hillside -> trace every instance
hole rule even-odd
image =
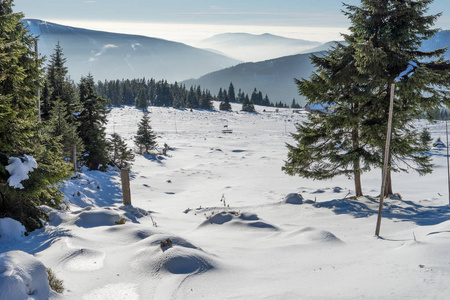
[[[298,103],[304,105],[304,97],[298,95],[297,87],[294,83],[294,78],[309,78],[314,69],[309,59],[310,53],[289,56],[253,63],[244,63],[205,75],[196,80],[189,80],[184,82],[187,86],[194,85],[200,85],[204,88],[210,89],[213,93],[217,93],[220,87],[227,88],[231,81],[236,89],[242,88],[245,92],[250,94],[255,87],[263,93],[268,95],[272,102],[277,102],[281,101],[287,104],[291,104],[294,97]],[[446,30],[438,33],[432,38],[423,42],[421,49],[423,51],[429,51],[446,47],[450,45],[450,31]],[[334,46],[337,42],[329,42],[309,50],[319,55]],[[448,49],[446,53],[447,60],[450,58],[450,50]]]
[[[272,102],[280,102],[291,104],[294,97],[297,103],[304,104],[304,98],[298,95],[297,88],[294,82],[294,78],[308,78],[314,69],[310,61],[310,54],[301,54],[297,55],[289,56],[253,63],[244,63],[205,75],[196,80],[188,80],[183,82],[186,86],[195,85],[199,85],[203,88],[210,89],[213,94],[217,93],[220,87],[227,88],[232,81],[236,91],[240,88],[246,93],[251,94],[254,88],[261,91],[263,94],[267,94]]]
[[[39,52],[44,56],[49,57],[54,51],[55,46],[59,40],[67,61],[67,66],[73,79],[78,81],[81,75],[86,75],[90,72],[96,80],[130,78],[147,78],[166,79],[170,81],[178,81],[198,77],[207,73],[231,66],[236,65],[239,61],[214,53],[175,42],[135,35],[120,34],[76,28],[33,19],[24,19],[23,21],[34,35],[39,36]]]
[[[267,33],[259,35],[244,33],[222,33],[201,41],[196,46],[203,48],[214,49],[231,57],[247,62],[254,62],[302,53],[312,48],[320,46],[322,43],[298,39],[288,38]]]

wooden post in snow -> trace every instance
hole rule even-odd
[[[126,205],[131,205],[131,193],[130,189],[129,170],[126,168],[122,168],[121,171],[122,192],[123,196],[123,204]]]
[[[73,148],[73,158],[72,156],[73,164],[74,172],[77,172],[77,160],[76,145],[74,145]]]
[[[446,131],[447,153],[447,170],[448,180],[449,198],[449,206],[450,204],[450,170],[449,153],[449,147],[448,130],[448,118],[447,116],[446,123]]]
[[[394,99],[395,84],[391,85],[389,112],[387,133],[385,149],[384,154],[384,161],[382,175],[382,184],[379,202],[379,208],[376,229],[376,236],[379,236],[380,230],[384,199],[385,195],[385,190],[388,167],[388,162],[390,154],[390,144],[392,128],[393,109]]]

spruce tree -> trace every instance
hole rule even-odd
[[[82,111],[78,117],[79,126],[78,129],[79,135],[82,140],[84,145],[83,160],[85,165],[91,170],[104,170],[108,163],[107,144],[105,130],[105,125],[107,122],[107,111],[105,105],[107,101],[94,93],[94,79],[90,74],[86,77],[82,77],[79,84],[80,102],[82,106]]]
[[[225,89],[223,92],[222,88],[220,88],[218,96],[218,100],[221,101],[219,108],[222,111],[230,111],[232,110],[228,95],[227,94]]]
[[[203,93],[201,100],[200,107],[203,109],[209,110],[213,110],[214,108],[213,102],[213,98],[209,90],[208,90],[204,92]]]
[[[311,59],[317,70],[309,79],[296,80],[300,93],[307,97],[309,105],[319,102],[324,106],[333,107],[331,113],[310,114],[307,121],[302,124],[297,125],[297,133],[292,134],[298,145],[287,145],[289,150],[288,159],[283,169],[288,175],[299,175],[306,178],[319,179],[327,179],[339,175],[353,176],[356,196],[362,196],[361,173],[379,161],[377,154],[372,154],[372,148],[360,142],[361,124],[367,111],[362,109],[362,102],[366,96],[358,82],[362,80],[352,62],[354,53],[350,47],[339,44],[323,58],[312,54]]]
[[[249,98],[248,95],[246,95],[242,104],[242,111],[251,112],[255,112],[255,109],[253,104]]]
[[[71,120],[71,116],[66,115],[66,107],[58,98],[54,103],[51,111],[50,112],[50,118],[48,122],[49,128],[49,133],[52,137],[59,138],[62,144],[61,157],[74,164],[74,154],[76,163],[80,159],[84,149],[83,143],[77,132],[77,127]]]
[[[38,121],[37,110],[37,91],[42,82],[40,75],[42,74],[42,59],[37,59],[34,49],[36,39],[28,33],[21,21],[23,15],[12,12],[12,1],[0,1],[0,68],[1,72],[0,81],[0,208],[3,217],[10,217],[21,222],[28,231],[42,227],[41,219],[46,217],[36,206],[45,205],[57,207],[62,197],[56,186],[59,180],[69,176],[69,167],[59,156],[61,143],[45,134],[41,134],[42,128]],[[37,167],[29,175],[29,179],[21,181],[23,188],[9,186],[8,181],[10,174],[5,167],[15,160],[26,160],[26,155],[33,157],[37,163]]]
[[[236,97],[234,87],[232,83],[231,81],[228,89],[228,93],[229,101],[232,102],[236,102]]]
[[[420,136],[420,141],[423,147],[430,148],[431,148],[432,143],[432,139],[430,131],[429,132],[428,128],[425,128],[421,131]]]
[[[138,93],[136,98],[135,103],[136,108],[143,109],[144,111],[147,110],[148,106],[147,95],[146,91],[144,87],[141,87]]]
[[[412,122],[425,112],[441,105],[448,96],[448,62],[441,57],[445,50],[426,52],[418,51],[422,40],[430,37],[437,31],[431,28],[438,15],[426,16],[427,7],[433,1],[363,0],[361,7],[346,5],[347,10],[346,15],[351,19],[350,35],[344,35],[347,46],[340,44],[323,57],[312,56],[312,61],[319,68],[309,80],[296,80],[300,93],[307,97],[309,104],[321,103],[333,107],[332,113],[320,116],[311,114],[309,121],[297,127],[297,132],[294,136],[297,142],[297,146],[288,145],[289,152],[287,161],[283,169],[288,173],[316,179],[330,178],[340,174],[352,174],[355,179],[356,195],[362,195],[359,174],[373,166],[381,166],[386,137],[387,119],[391,84],[397,81],[394,118],[389,169],[396,171],[407,171],[410,167],[422,174],[431,172],[430,157],[425,154],[429,148],[420,143],[420,134],[412,127]],[[386,194],[392,194],[392,184],[389,171]]]
[[[391,171],[406,171],[411,168],[421,174],[431,173],[432,169],[431,158],[425,153],[427,149],[420,142],[420,133],[412,126],[412,122],[426,112],[439,107],[449,98],[449,62],[444,59],[445,48],[427,52],[423,52],[419,50],[423,40],[429,39],[439,30],[432,27],[439,15],[427,15],[428,9],[433,0],[408,1],[396,0],[363,0],[361,7],[346,5],[346,14],[352,23],[349,41],[355,52],[354,63],[360,75],[366,78],[366,88],[367,102],[370,106],[370,110],[364,123],[366,129],[363,134],[368,142],[380,151],[384,151],[384,142],[386,138],[387,121],[391,84],[396,82],[393,127],[391,146],[391,155],[388,163],[389,169],[385,194],[393,194],[392,188]]]
[[[77,99],[76,89],[74,85],[70,80],[68,76],[68,70],[65,65],[66,61],[64,57],[63,50],[58,41],[53,54],[50,57],[49,65],[47,67],[46,79],[42,95],[42,105],[41,112],[43,120],[48,120],[50,116],[50,112],[53,107],[54,102],[58,100],[62,102],[66,108],[66,114],[72,117],[68,120],[73,123],[74,119],[73,114],[79,112],[80,110]]]
[[[108,147],[110,157],[112,164],[120,168],[128,168],[134,160],[134,155],[131,149],[129,149],[124,141],[119,134],[113,133],[110,139]]]
[[[156,150],[157,144],[156,140],[156,136],[153,132],[150,123],[150,117],[149,113],[145,112],[138,126],[137,134],[135,137],[134,142],[137,147],[137,152],[140,154],[152,154],[153,151]]]

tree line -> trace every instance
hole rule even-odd
[[[267,94],[263,97],[262,93],[255,88],[250,96],[239,89],[238,93],[236,94],[232,81],[227,89],[220,88],[217,95],[213,95],[209,90],[200,88],[202,86],[192,86],[188,88],[183,84],[176,82],[171,84],[164,80],[157,81],[153,78],[149,79],[141,78],[143,79],[130,79],[98,81],[95,86],[97,93],[107,100],[107,105],[111,106],[130,105],[134,105],[138,108],[142,109],[146,109],[150,106],[214,110],[213,101],[221,101],[220,110],[231,110],[231,103],[242,103],[242,111],[254,111],[254,105],[282,107],[289,107],[281,102],[275,104],[271,102]]]

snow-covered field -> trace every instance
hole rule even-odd
[[[239,112],[240,106],[234,106],[234,112],[175,110],[171,108],[151,108],[151,124],[161,147],[166,143],[173,149],[165,156],[137,156],[131,171],[132,206],[122,206],[120,174],[116,169],[105,173],[84,171],[66,182],[65,190],[69,211],[50,211],[50,223],[26,237],[21,236],[21,225],[7,219],[0,221],[0,300],[21,299],[182,299],[448,299],[450,294],[450,215],[447,180],[446,149],[432,149],[435,166],[434,174],[421,177],[416,174],[393,174],[394,189],[403,199],[386,199],[380,238],[374,236],[378,206],[376,197],[380,190],[380,169],[363,175],[364,198],[349,200],[354,193],[352,180],[342,176],[330,181],[314,181],[285,175],[281,170],[287,153],[285,142],[292,142],[290,134],[306,116],[282,108],[278,113],[272,108],[257,107],[258,114]],[[109,116],[108,133],[116,132],[125,137],[130,146],[143,112],[130,107],[113,108]],[[64,280],[65,290],[63,294],[50,293],[46,280],[45,267],[52,269],[58,278]],[[418,127],[428,126],[434,139],[440,136],[445,142],[445,123],[430,124],[419,120]],[[171,240],[173,247],[161,247],[161,241]],[[232,133],[221,133],[227,124]],[[122,217],[126,220],[125,225],[116,224]]]

